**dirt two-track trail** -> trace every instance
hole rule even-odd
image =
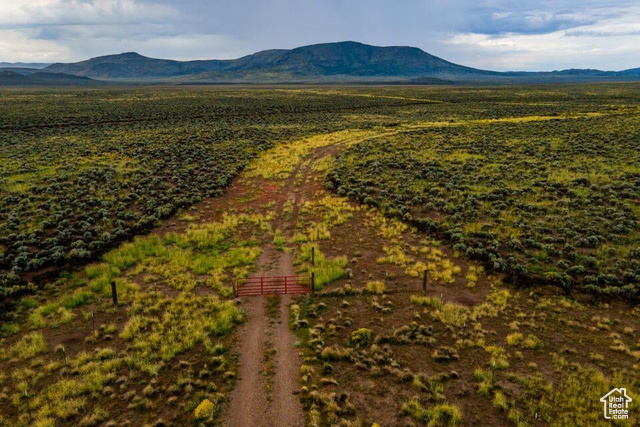
[[[239,329],[239,362],[238,379],[223,417],[223,425],[232,427],[257,426],[274,426],[291,427],[304,425],[304,414],[296,392],[299,387],[298,378],[301,362],[295,345],[296,337],[289,327],[289,306],[293,300],[290,294],[279,297],[279,304],[271,318],[267,312],[268,296],[243,297],[241,303],[248,316],[247,322]],[[275,195],[275,202],[273,209],[275,217],[271,225],[273,230],[279,230],[288,241],[294,234],[301,204],[305,198],[310,196],[310,190],[305,186],[309,172],[314,161],[324,156],[331,148],[316,150],[304,164],[298,164],[294,171]],[[258,261],[255,276],[294,276],[293,255],[289,250],[277,250],[273,244],[267,244],[262,247],[262,253]],[[265,371],[265,351],[273,350],[273,370],[272,379]],[[288,202],[292,205],[292,212],[283,219],[284,205]]]
[[[298,396],[301,361],[295,345],[296,337],[289,327],[289,306],[292,300],[290,295],[280,296],[277,312],[269,314],[269,296],[242,297],[240,303],[247,316],[247,320],[239,329],[237,351],[239,358],[238,377],[229,401],[222,410],[221,424],[230,427],[257,427],[261,426],[278,427],[304,426],[304,414]],[[327,156],[335,156],[340,147],[344,147],[372,138],[399,133],[399,129],[349,133],[335,135],[322,135],[327,139],[299,158],[291,173],[275,190],[261,179],[239,179],[228,189],[226,197],[228,206],[245,206],[248,211],[263,209],[266,204],[275,215],[271,223],[272,230],[279,230],[288,242],[295,232],[301,206],[306,201],[314,201],[318,188],[317,183],[312,183],[313,166]],[[290,246],[280,251],[272,243],[265,243],[255,269],[251,276],[283,276],[296,274],[293,264],[294,257]],[[257,204],[247,205],[244,199],[248,193],[260,198]],[[285,204],[289,204],[290,213],[284,217]],[[273,372],[264,369],[268,363],[273,364]],[[267,353],[273,355],[267,361]]]

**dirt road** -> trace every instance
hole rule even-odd
[[[266,394],[262,392],[264,388],[262,379],[260,377],[260,372],[263,355],[262,350],[265,337],[265,301],[261,297],[247,298],[243,303],[243,308],[247,311],[248,319],[240,331],[241,355],[237,382],[232,394],[225,425],[234,426],[260,426],[264,416],[264,409],[267,403]]]
[[[241,304],[248,314],[248,321],[240,330],[239,361],[240,365],[238,379],[225,415],[223,424],[232,427],[252,427],[263,426],[294,427],[304,425],[304,415],[296,392],[299,388],[299,369],[301,364],[295,344],[296,337],[289,327],[289,307],[293,298],[289,294],[281,297],[274,318],[270,319],[267,312],[267,297],[244,297]],[[311,162],[307,162],[304,167],[298,166],[277,194],[273,208],[276,215],[271,225],[273,230],[280,230],[287,240],[293,236],[300,207],[305,192],[303,187],[310,169]],[[294,275],[293,255],[288,248],[279,250],[272,244],[264,244],[257,268],[257,272],[252,276],[285,276]],[[265,372],[265,352],[269,350],[274,351],[273,362],[273,373]],[[288,215],[283,212],[286,202],[291,203],[291,211]]]

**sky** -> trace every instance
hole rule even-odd
[[[291,48],[309,44],[349,40],[382,46],[399,45],[414,46],[453,62],[484,69],[544,71],[571,68],[590,68],[617,70],[640,67],[640,0],[297,0],[0,0],[0,62],[72,62],[103,55],[133,51],[152,57],[183,60],[194,59],[227,59],[241,57],[264,49]]]

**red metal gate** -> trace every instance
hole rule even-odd
[[[241,282],[236,281],[236,293],[237,297],[246,296],[275,295],[294,294],[306,294],[311,292],[311,278],[308,276],[262,276],[260,277],[250,277]]]

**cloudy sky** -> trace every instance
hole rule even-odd
[[[550,70],[576,67],[615,70],[640,67],[640,0],[257,0],[0,0],[0,61],[47,62],[69,62],[107,54],[135,51],[147,56],[177,59],[233,58],[270,48],[288,48],[329,41],[354,40],[377,45],[412,45],[452,61],[475,67],[499,70]]]

